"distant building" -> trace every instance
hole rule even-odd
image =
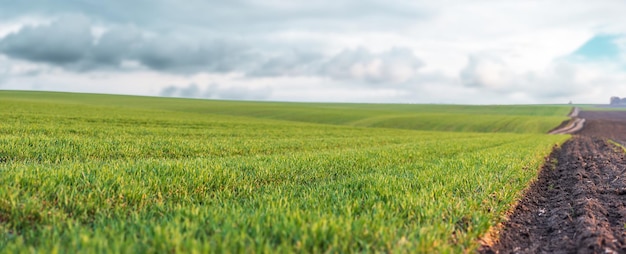
[[[626,97],[624,98],[620,98],[615,96],[610,98],[610,105],[622,106],[626,106]]]

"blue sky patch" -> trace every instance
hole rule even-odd
[[[590,60],[610,60],[615,59],[619,56],[620,50],[614,41],[621,37],[616,35],[596,35],[585,43],[575,51],[571,55],[583,57]]]

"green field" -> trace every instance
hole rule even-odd
[[[478,237],[499,221],[532,179],[553,147],[569,137],[543,134],[563,121],[570,108],[562,106],[495,106],[291,103],[218,101],[122,96],[1,91],[0,96],[0,233],[0,251],[5,252],[275,252],[456,252],[475,249]]]
[[[86,94],[79,96],[67,93],[10,92],[5,90],[0,96],[16,101],[30,101],[34,99],[40,103],[51,103],[55,105],[76,106],[104,106],[121,110],[136,110],[153,112],[184,113],[210,114],[214,117],[222,115],[278,120],[363,127],[379,127],[401,129],[470,132],[488,132],[545,133],[565,119],[571,108],[567,106],[533,106],[529,105],[505,106],[436,105],[384,104],[346,104],[312,103],[256,102],[211,101],[192,99],[154,98],[149,97],[117,96]]]
[[[612,107],[608,105],[581,105],[580,108],[585,111],[626,111],[626,107]]]

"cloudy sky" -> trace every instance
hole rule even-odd
[[[451,0],[429,1],[369,0],[228,0],[137,0],[133,1],[69,0],[0,0],[0,89],[37,90],[229,99],[291,101],[501,104],[526,103],[607,103],[611,95],[626,96],[626,1],[552,0]]]

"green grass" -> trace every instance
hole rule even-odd
[[[122,109],[149,110],[248,117],[263,119],[342,125],[361,127],[378,127],[420,130],[484,132],[545,133],[565,120],[572,107],[561,105],[540,106],[532,105],[500,106],[436,105],[386,104],[297,103],[273,102],[245,102],[223,101],[125,96],[114,96],[91,94],[76,95],[64,93],[42,93],[11,91],[0,92],[0,98],[26,102],[46,102],[67,105],[82,105],[116,107]]]
[[[457,252],[475,249],[478,237],[499,221],[528,184],[553,146],[561,143],[569,137],[541,134],[560,122],[570,109],[562,107],[518,106],[475,106],[278,103],[234,102],[52,93],[0,92],[0,187],[0,251],[7,252],[355,252]],[[478,133],[490,128],[504,133]],[[529,123],[523,127],[513,126],[516,121]],[[411,114],[421,120],[410,119]]]
[[[585,106],[581,106],[581,110],[588,111],[622,111],[626,110],[626,107],[612,107],[608,105],[583,105]]]

